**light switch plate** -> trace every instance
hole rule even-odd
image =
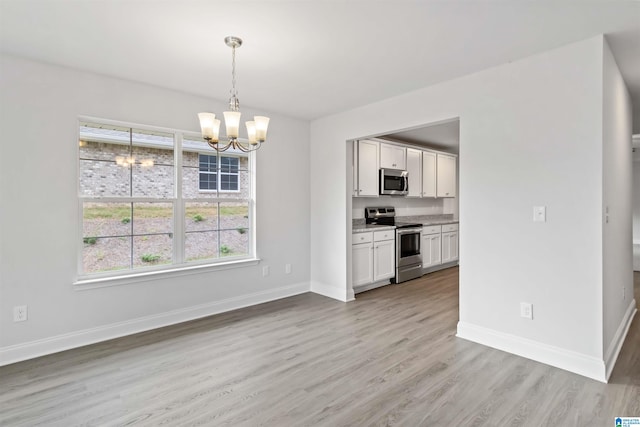
[[[546,222],[546,207],[544,206],[534,206],[533,211],[533,221],[536,222]]]

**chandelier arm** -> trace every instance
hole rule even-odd
[[[222,152],[226,151],[231,147],[232,143],[230,140],[229,142],[221,146],[221,142],[216,143],[208,142],[208,145],[212,148],[217,152]]]
[[[241,141],[236,141],[235,145],[234,143],[234,148],[238,149],[243,152],[247,153],[250,152],[255,151],[260,148],[261,144],[260,143],[253,145],[245,145],[240,142]]]

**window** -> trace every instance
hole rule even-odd
[[[252,224],[254,204],[249,166],[252,162],[250,156],[241,152],[220,156],[195,134],[142,126],[135,127],[118,124],[81,121],[79,127],[79,195],[81,214],[81,260],[78,274],[83,278],[125,275],[133,271],[161,270],[183,265],[220,263],[230,260],[251,259],[255,257]]]
[[[218,169],[218,157],[215,155],[199,154],[199,189],[205,191],[211,190],[222,191],[239,191],[239,179],[240,161],[238,157],[220,156],[220,166]]]

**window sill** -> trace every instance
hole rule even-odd
[[[216,264],[192,265],[172,268],[163,270],[135,273],[119,276],[79,279],[73,283],[74,290],[80,291],[99,288],[131,284],[135,283],[168,278],[219,271],[230,269],[247,267],[256,265],[260,262],[259,258],[246,259]]]

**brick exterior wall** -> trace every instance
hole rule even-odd
[[[174,197],[174,165],[173,150],[157,148],[133,147],[131,156],[135,157],[136,164],[131,168],[116,163],[116,158],[130,158],[129,146],[99,142],[83,142],[80,147],[80,195],[86,197],[139,197],[170,198]],[[211,198],[248,199],[249,193],[248,158],[240,155],[239,192],[199,191],[199,153],[183,152],[183,198]],[[142,166],[139,161],[153,161],[153,166]],[[134,187],[131,194],[131,183]]]

